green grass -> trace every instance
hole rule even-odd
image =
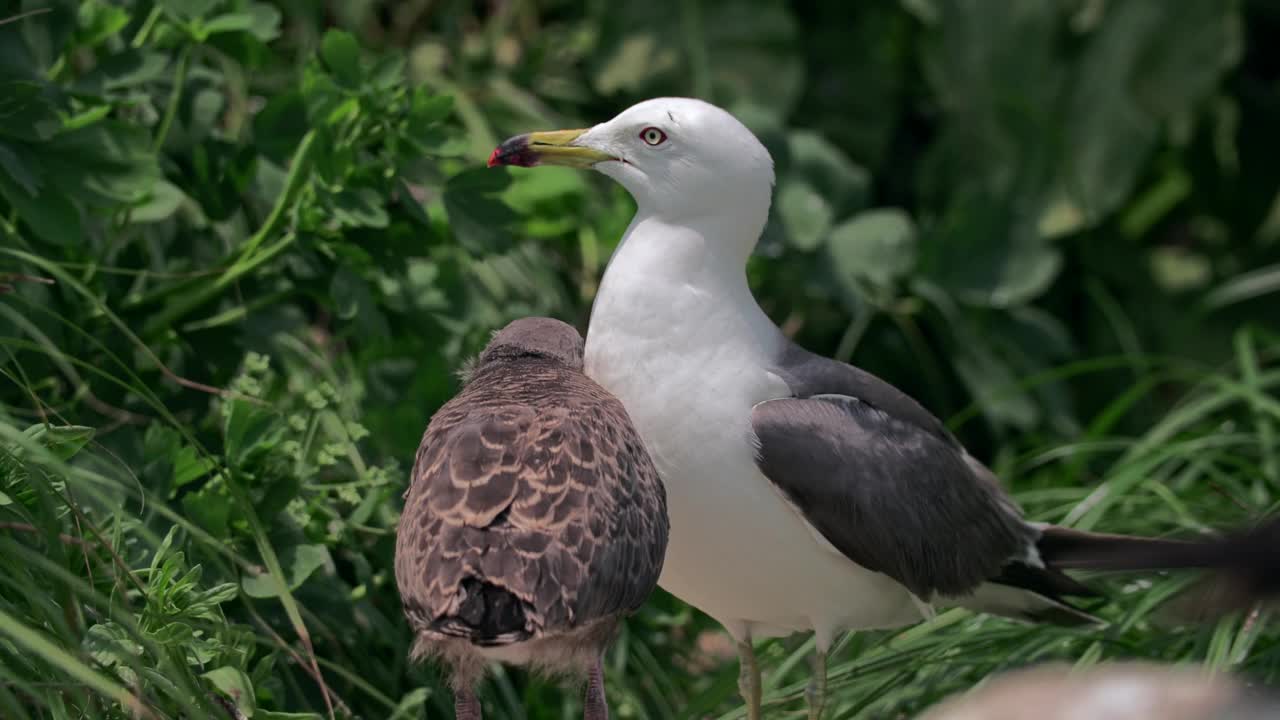
[[[222,710],[207,703],[210,687],[260,707],[255,717],[287,717],[266,710],[286,698],[310,704],[316,716],[363,706],[365,712],[416,716],[424,704],[442,713],[449,700],[429,674],[405,666],[408,636],[397,613],[386,565],[356,572],[368,581],[354,587],[333,573],[336,560],[388,543],[394,518],[390,497],[403,480],[371,477],[339,411],[344,397],[323,398],[323,372],[303,380],[303,367],[291,366],[287,383],[260,358],[250,358],[235,387],[266,403],[221,399],[227,454],[211,455],[186,433],[183,422],[158,420],[146,433],[174,459],[160,476],[206,478],[198,502],[221,496],[223,518],[159,491],[154,464],[135,470],[120,463],[86,428],[57,424],[26,427],[11,415],[0,421],[0,511],[3,515],[0,627],[5,654],[0,701],[10,717],[114,716],[119,707],[142,703],[160,716],[221,717]],[[1116,437],[1100,428],[1070,447],[1017,460],[1010,483],[1033,519],[1149,535],[1197,532],[1274,512],[1275,485],[1263,470],[1274,456],[1269,433],[1280,416],[1274,397],[1280,370],[1262,362],[1253,337],[1243,332],[1237,345],[1239,367],[1209,372],[1144,436]],[[1186,576],[1098,579],[1114,599],[1099,611],[1112,625],[1098,632],[1027,626],[956,610],[902,631],[849,634],[830,653],[831,717],[889,717],[912,713],[995,672],[1051,659],[1092,663],[1120,657],[1203,663],[1207,670],[1242,672],[1264,682],[1277,681],[1280,638],[1264,613],[1227,618],[1203,627],[1165,627],[1158,616],[1159,603],[1186,585]],[[723,658],[690,678],[677,662],[707,663],[688,647],[673,650],[674,631],[715,631],[665,599],[630,626],[609,659],[610,693],[621,717],[738,717],[733,660]],[[800,638],[763,644],[768,707],[800,712],[812,641]],[[283,460],[282,483],[314,463],[346,477],[308,484],[270,528],[258,519],[276,488],[264,478]],[[548,690],[499,672],[487,687],[494,717],[524,717],[526,704],[544,702]],[[1140,396],[1121,396],[1099,416],[1110,420],[1138,404]],[[355,491],[383,490],[345,511],[340,497]],[[324,544],[299,544],[302,534],[331,523]],[[1103,468],[1097,482],[1083,482],[1080,466]],[[37,388],[18,383],[32,397]]]

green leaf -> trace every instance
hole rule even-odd
[[[69,650],[46,633],[10,614],[4,607],[12,607],[8,602],[0,608],[0,634],[11,640],[16,650],[7,651],[12,656],[26,654],[38,658],[65,676],[71,678],[120,706],[135,707],[136,697],[127,689],[83,662],[74,651]],[[64,717],[73,717],[69,712]]]
[[[166,54],[147,49],[126,48],[118,52],[105,56],[88,72],[76,80],[75,88],[80,92],[88,94],[102,94],[137,88],[155,81],[164,76],[170,65],[172,59]]]
[[[159,578],[158,570],[168,560],[175,541],[178,537],[183,528],[175,524],[169,528],[160,545],[156,548],[149,565],[149,582],[154,585]]]
[[[41,157],[49,179],[65,193],[83,201],[112,208],[145,200],[154,185],[161,177],[157,158],[151,147],[151,136],[144,128],[114,120],[104,120],[91,126],[60,134]]]
[[[331,76],[318,67],[309,64],[303,73],[300,91],[306,110],[306,118],[315,126],[323,125],[334,110],[348,99],[343,90]]]
[[[50,451],[62,461],[68,461],[80,452],[92,439],[95,433],[95,428],[80,426],[44,426],[41,440]]]
[[[71,246],[79,243],[83,240],[79,211],[64,194],[46,189],[36,193],[31,193],[13,181],[9,175],[0,173],[0,193],[26,225],[41,239],[59,246]]]
[[[321,45],[320,54],[326,66],[340,84],[350,88],[359,87],[362,78],[360,64],[360,48],[353,35],[342,30],[330,29],[324,34]]]
[[[129,22],[130,16],[127,10],[106,2],[81,2],[79,9],[79,16],[76,42],[83,47],[93,47],[124,29]]]
[[[372,67],[366,74],[366,85],[371,87],[381,92],[395,92],[406,85],[405,72],[407,61],[401,53],[393,53],[376,59]],[[419,92],[426,93],[425,88],[420,87],[415,90],[415,97]]]
[[[160,0],[160,4],[169,14],[180,22],[184,22],[207,16],[209,12],[219,5],[224,0]]]
[[[224,425],[225,451],[227,462],[234,467],[239,467],[255,454],[273,446],[282,432],[280,418],[268,409],[247,400],[230,399]]]
[[[193,628],[185,622],[171,622],[150,632],[151,638],[162,645],[184,645],[190,643],[194,635]]]
[[[295,590],[303,584],[315,571],[331,562],[328,549],[323,545],[295,545],[284,548],[278,555],[285,574],[284,580],[290,591]],[[246,576],[240,581],[244,591],[248,596],[261,599],[278,596],[278,589],[276,584],[266,572],[255,576]]]
[[[301,474],[289,474],[275,480],[266,490],[256,508],[257,512],[265,521],[270,522],[285,509],[290,502],[298,497],[302,486]]]
[[[254,718],[257,707],[252,683],[249,678],[241,669],[230,666],[224,666],[204,673],[203,677],[209,680],[217,690],[233,702],[238,710],[247,718]]]
[[[66,426],[53,426],[40,424],[31,426],[24,433],[28,438],[39,442],[59,460],[65,462],[70,460],[82,450],[92,439],[95,433],[95,429],[91,427],[70,425]]]
[[[344,266],[339,268],[334,274],[330,287],[330,294],[333,300],[333,309],[336,315],[345,320],[350,320],[356,317],[363,307],[366,311],[373,309],[373,297],[366,282],[356,273]]]
[[[422,154],[443,157],[461,157],[466,155],[469,149],[465,135],[454,128],[438,125],[429,125],[424,128],[411,128],[411,133],[405,137]]]
[[[33,197],[37,195],[40,188],[40,180],[36,172],[23,162],[13,150],[0,143],[0,169],[7,173],[10,179],[18,184],[28,195]]]
[[[584,175],[581,171],[565,167],[548,166],[539,168],[536,172],[521,173],[517,176],[509,176],[513,182],[500,194],[502,201],[521,214],[533,214],[541,207],[559,208],[558,203],[567,202],[582,195],[586,189]]]
[[[996,423],[1013,425],[1024,429],[1033,426],[1039,418],[1039,411],[1026,390],[1018,386],[1018,377],[1009,365],[986,345],[982,334],[968,330],[966,324],[962,323],[953,329],[957,332],[956,344],[952,348],[955,369],[987,417]]]
[[[401,698],[389,720],[407,720],[418,717],[421,713],[421,709],[430,697],[430,692],[428,688],[415,688]]]
[[[1217,309],[1272,294],[1280,293],[1280,263],[1247,271],[1227,280],[1206,295],[1203,302],[1208,308]]]
[[[389,220],[382,195],[371,188],[360,188],[352,190],[345,190],[332,198],[332,210],[334,218],[342,225],[348,227],[364,227],[383,228],[387,227]]]
[[[184,192],[197,203],[208,218],[216,221],[227,220],[242,208],[243,194],[254,182],[259,156],[249,147],[241,146],[213,137],[208,137],[191,148],[190,152],[193,169],[184,179]]]
[[[166,180],[161,180],[152,186],[149,198],[140,205],[133,208],[130,212],[130,220],[139,223],[146,223],[157,222],[170,218],[178,209],[186,197],[182,190]]]
[[[216,478],[194,492],[184,494],[181,501],[184,514],[203,529],[217,537],[225,537],[232,512],[232,500],[225,484],[220,478]]]
[[[251,2],[246,10],[253,17],[253,23],[248,31],[258,40],[265,43],[274,39],[280,35],[281,15],[280,10],[273,5],[260,2]]]
[[[805,180],[792,180],[783,183],[778,193],[778,212],[787,232],[788,241],[799,250],[808,251],[815,249],[821,244],[831,226],[833,218],[832,210],[823,197]]]
[[[850,160],[844,152],[816,133],[808,131],[797,131],[789,134],[786,140],[786,153],[787,161],[784,177],[785,181],[798,180],[807,183],[830,206],[833,217],[847,217],[866,208],[871,192],[871,176],[867,170]]]
[[[1009,307],[1025,303],[1043,294],[1058,275],[1062,262],[1061,252],[1039,235],[1032,216],[1018,213],[999,199],[980,192],[960,192],[951,202],[947,213],[921,246],[921,273],[954,297],[970,304],[993,307]]]
[[[1058,201],[1075,210],[1086,228],[1119,207],[1130,194],[1160,134],[1160,120],[1185,111],[1213,87],[1218,78],[1239,56],[1238,34],[1229,25],[1234,14],[1229,4],[1210,0],[1186,0],[1177,13],[1166,13],[1161,7],[1138,3],[1117,4],[1091,36],[1079,68],[1077,85],[1064,115],[1064,147],[1071,149],[1065,154],[1057,186]]]
[[[439,94],[432,95],[424,88],[420,87],[415,89],[409,112],[409,120],[411,129],[423,129],[448,117],[453,109],[454,99],[451,95]]]
[[[200,28],[203,38],[217,34],[235,32],[248,32],[261,42],[267,42],[279,36],[281,16],[278,9],[267,4],[254,2],[243,11],[222,14],[204,23]]]
[[[188,607],[189,610],[197,610],[206,607],[215,607],[235,599],[239,593],[239,589],[235,583],[228,582],[219,584],[196,593]]]
[[[73,131],[93,124],[105,118],[114,109],[109,105],[98,105],[87,109],[82,112],[64,117],[63,131]]]
[[[117,664],[131,664],[142,656],[143,648],[127,631],[115,622],[109,621],[92,625],[86,632],[82,647],[94,661],[106,667],[110,667]]]
[[[460,243],[471,252],[482,253],[509,242],[509,227],[517,218],[510,208],[495,196],[510,183],[510,175],[506,172],[485,168],[479,168],[459,173],[447,181],[443,195],[444,205],[452,228]]]
[[[916,260],[917,238],[914,224],[906,213],[898,209],[888,208],[864,212],[832,229],[827,245],[837,277],[850,289],[856,291],[864,281],[880,292],[889,291],[913,269]]]
[[[413,190],[405,179],[402,177],[397,179],[398,206],[404,208],[409,216],[413,220],[424,228],[431,228],[432,224],[421,202],[417,199]]]
[[[2,80],[0,84],[0,135],[30,141],[46,140],[54,135],[63,124],[53,102],[46,93],[46,86],[39,83],[21,80]]]
[[[308,108],[301,93],[296,90],[273,95],[253,119],[253,133],[255,145],[263,155],[280,164],[286,163],[309,128],[308,119]]]
[[[204,477],[217,468],[216,460],[206,456],[201,456],[195,448],[189,445],[183,444],[172,459],[173,473],[171,488],[179,488]]]

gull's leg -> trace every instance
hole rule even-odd
[[[481,705],[473,689],[468,688],[464,690],[455,690],[455,712],[456,720],[482,720]]]
[[[740,693],[747,706],[747,720],[761,720],[761,712],[762,688],[760,671],[750,639],[738,640],[738,649],[740,664],[740,668],[738,684]]]
[[[602,664],[602,659],[597,659],[589,674],[584,703],[584,720],[608,720],[609,715],[605,691]]]
[[[817,649],[811,657],[811,678],[805,692],[808,709],[808,720],[820,720],[824,708],[827,685],[827,654],[825,650]]]

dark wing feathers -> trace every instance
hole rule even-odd
[[[940,420],[911,397],[894,386],[867,372],[851,365],[832,360],[808,351],[794,343],[787,343],[774,371],[789,385],[795,397],[804,398],[820,395],[842,395],[856,398],[891,417],[908,424],[943,441],[947,445],[960,450],[960,444]]]
[[[574,627],[608,615],[634,611],[655,587],[667,540],[666,494],[621,404],[581,373],[547,360],[529,359],[483,370],[433,417],[421,443],[397,538],[396,572],[406,612],[417,629],[464,636],[479,644],[502,644]]]
[[[787,383],[794,397],[759,403],[751,418],[759,442],[758,465],[823,537],[854,562],[893,577],[924,599],[933,594],[967,595],[984,582],[1026,590],[1052,602],[1031,610],[993,607],[992,612],[1068,624],[1096,622],[1063,598],[1100,596],[1064,573],[1066,569],[1113,571],[1199,568],[1212,571],[1188,606],[1198,612],[1221,612],[1280,595],[1275,548],[1280,539],[1280,519],[1218,538],[1181,541],[1090,533],[1055,527],[1032,527],[986,466],[969,456],[940,421],[908,396],[867,372],[817,355],[788,342],[773,370]]]
[[[760,446],[758,460],[761,469],[833,546],[856,563],[894,578],[924,600],[940,595],[963,595],[1000,573],[1003,566],[1033,543],[1036,531],[1007,509],[998,489],[976,478],[964,456],[940,437],[856,398],[842,395],[821,395],[810,398],[786,398],[759,403],[752,412],[752,425]]]
[[[855,562],[893,577],[921,597],[969,594],[985,581],[1025,589],[1060,604],[1066,595],[1096,595],[1055,568],[1025,562],[1041,532],[1024,521],[1020,510],[988,469],[969,455],[939,420],[911,397],[862,369],[814,354],[793,343],[787,343],[774,370],[791,388],[794,398],[760,403],[753,413],[753,426],[760,444],[759,463],[765,473],[832,545]]]

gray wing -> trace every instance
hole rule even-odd
[[[788,385],[795,397],[836,394],[857,398],[892,417],[907,423],[957,449],[961,449],[960,444],[940,420],[907,394],[870,373],[848,364],[836,361],[808,351],[796,344],[788,341],[774,370]]]
[[[1010,561],[1024,557],[1038,536],[988,471],[970,457],[939,421],[908,396],[868,373],[790,346],[776,372],[787,381],[796,397],[761,402],[752,410],[752,426],[759,443],[758,466],[820,534],[840,552],[858,564],[896,579],[922,599],[966,594],[1001,575]]]

